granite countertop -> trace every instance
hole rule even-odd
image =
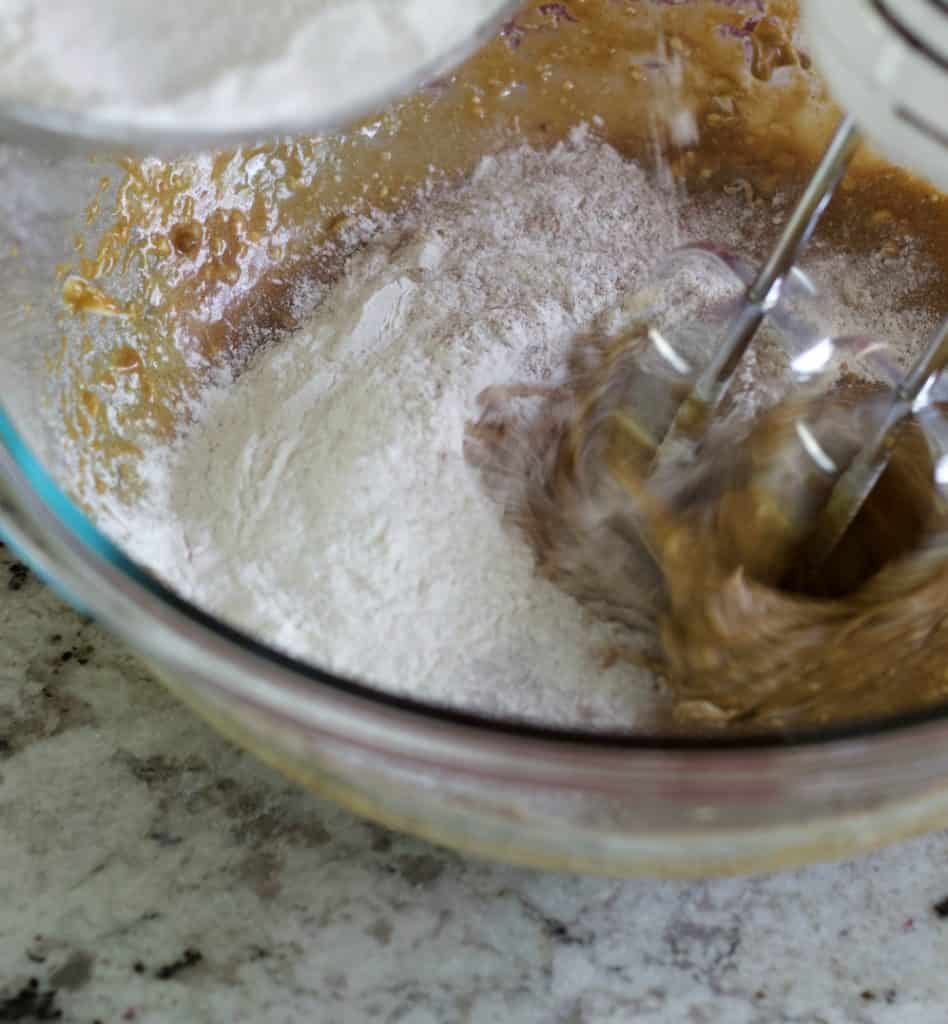
[[[0,1021],[124,1022],[383,1022],[405,1024],[646,1021],[743,1024],[942,1023],[948,1019],[948,907],[937,908],[948,893],[948,834],[925,837],[863,860],[766,878],[689,883],[620,882],[549,875],[473,861],[369,825],[289,784],[223,740],[168,696],[125,649],[65,606],[0,548]]]

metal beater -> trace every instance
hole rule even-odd
[[[719,342],[712,347],[712,355],[677,410],[653,455],[650,476],[661,470],[681,441],[700,441],[763,322],[778,305],[802,253],[863,139],[853,117],[844,118],[769,256],[745,292],[737,311],[727,324]],[[948,315],[911,368],[892,391],[882,418],[836,481],[809,534],[802,556],[803,577],[814,575],[829,559],[883,474],[903,428],[936,374],[948,363]],[[647,332],[653,345],[665,344],[654,325]]]

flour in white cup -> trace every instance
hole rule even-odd
[[[505,0],[464,4],[447,0],[255,0],[0,0],[0,108],[17,105],[84,115],[97,121],[156,129],[228,131],[315,123],[337,119],[388,99],[393,90],[411,86],[413,77],[474,40],[479,30],[505,7]]]

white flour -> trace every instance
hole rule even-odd
[[[392,691],[512,717],[600,726],[641,725],[656,696],[650,677],[624,663],[604,668],[602,655],[618,638],[612,628],[594,620],[555,586],[537,577],[527,545],[506,527],[462,451],[466,422],[477,415],[477,395],[488,384],[556,380],[571,342],[596,314],[614,307],[656,256],[680,239],[677,218],[640,169],[582,135],[551,153],[517,151],[484,161],[473,181],[379,237],[351,260],[345,274],[304,329],[261,354],[234,386],[210,392],[197,424],[170,458],[150,459],[151,494],[117,529],[131,551],[199,604],[293,654]],[[688,235],[734,233],[736,206],[715,223],[689,220]],[[866,328],[840,299],[836,311],[839,330]]]
[[[225,130],[322,121],[325,115],[337,117],[379,102],[418,72],[466,42],[503,7],[503,0],[472,4],[429,0],[158,0],[0,0],[0,105],[20,103],[43,108],[84,113],[106,121]]]

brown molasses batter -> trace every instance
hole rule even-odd
[[[684,727],[813,725],[913,708],[948,696],[948,515],[934,488],[933,466],[923,434],[914,426],[905,431],[886,474],[822,574],[802,593],[794,590],[793,571],[815,509],[827,498],[832,480],[818,470],[796,441],[795,422],[815,410],[798,402],[779,404],[748,425],[726,427],[710,435],[695,459],[656,480],[647,480],[652,451],[642,446],[632,411],[623,405],[623,380],[642,338],[579,340],[569,384],[545,393],[498,389],[484,396],[485,414],[471,429],[468,454],[535,551],[541,572],[600,614],[656,639],[646,654],[671,687],[674,718]],[[859,421],[854,418],[834,428],[842,456],[856,451]],[[842,403],[854,409],[869,389],[846,382],[823,405]],[[525,416],[513,407],[525,399],[540,400],[539,410]]]

